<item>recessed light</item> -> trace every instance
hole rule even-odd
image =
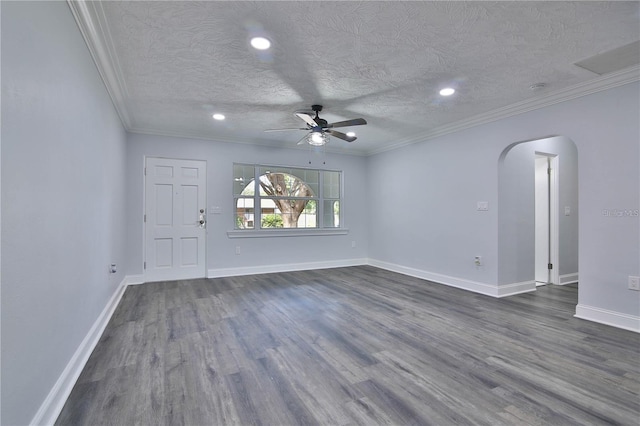
[[[544,83],[535,83],[529,87],[530,89],[530,90],[534,91],[542,89],[546,87],[546,84]]]
[[[354,132],[347,132],[346,135],[350,137],[355,137],[356,135],[356,133]]]
[[[225,117],[224,115],[219,113],[216,113],[212,115],[213,119],[220,121],[225,119]]]
[[[269,49],[270,45],[271,47],[271,43],[267,38],[261,37],[253,37],[250,42],[252,46],[253,47],[258,50],[264,50]]]
[[[455,89],[451,88],[444,88],[438,93],[442,96],[450,96],[454,94],[455,93]]]

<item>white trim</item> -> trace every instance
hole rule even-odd
[[[554,266],[549,272],[549,284],[560,284],[559,271],[560,266],[559,253],[559,186],[559,178],[560,174],[559,165],[559,155],[535,150],[535,156],[542,156],[547,158],[548,162],[548,166],[551,170],[549,177],[549,212],[550,220],[548,224],[549,228],[549,257],[548,261]]]
[[[524,293],[535,292],[537,287],[536,286],[536,282],[533,280],[529,281],[519,282],[516,283],[504,284],[497,286],[498,295],[496,297],[500,298]]]
[[[89,50],[91,55],[125,129],[130,129],[132,125],[131,115],[126,106],[126,100],[129,96],[117,56],[113,48],[113,42],[105,19],[105,15],[100,2],[88,1],[78,1],[66,0],[69,6],[76,22]]]
[[[449,276],[381,261],[373,259],[369,259],[369,265],[410,276],[423,279],[437,283],[494,297],[500,298],[522,293],[535,291],[535,281],[530,281],[501,285],[488,284]]]
[[[564,285],[576,283],[578,282],[579,275],[577,271],[576,273],[567,274],[563,274],[559,276],[559,285]]]
[[[576,305],[576,312],[574,317],[607,325],[635,332],[640,334],[640,316],[635,316],[621,313],[587,305],[581,304]]]
[[[264,230],[231,230],[227,231],[228,238],[253,238],[274,237],[278,238],[283,237],[312,236],[343,235],[349,234],[349,228],[323,228],[325,229],[311,228],[307,229],[301,228],[286,229],[280,228],[282,229]]]
[[[137,285],[142,284],[145,282],[144,278],[144,274],[137,274],[135,275],[127,275],[125,278],[125,282],[127,286],[132,285]]]
[[[84,368],[90,356],[97,344],[121,299],[127,286],[127,278],[125,277],[119,285],[114,293],[75,352],[60,376],[29,424],[36,425],[47,425],[54,424],[61,411],[77,380]]]
[[[367,259],[349,259],[345,260],[324,261],[314,262],[310,262],[286,264],[268,265],[229,268],[208,269],[207,278],[215,278],[272,273],[323,269],[343,267],[367,265]]]
[[[550,203],[549,207],[551,216],[550,224],[550,238],[551,242],[550,259],[553,266],[550,272],[550,282],[553,284],[560,284],[559,271],[560,266],[559,253],[559,244],[560,240],[559,233],[559,182],[560,178],[559,157],[557,154],[549,155],[549,165],[551,169],[550,184],[551,189],[550,196]]]

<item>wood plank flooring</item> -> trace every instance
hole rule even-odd
[[[536,293],[496,299],[367,266],[323,270],[145,284],[129,287],[56,422],[61,425],[388,425],[640,425],[640,335],[634,333],[573,318],[577,297],[577,285],[540,287]]]

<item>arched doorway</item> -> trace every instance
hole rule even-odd
[[[536,156],[552,159],[555,164],[552,170],[556,194],[549,200],[556,203],[554,213],[549,217],[550,241],[549,267],[554,268],[548,276],[548,282],[561,285],[578,282],[578,222],[579,218],[578,197],[578,152],[574,142],[562,135],[534,140],[517,142],[504,149],[499,158],[498,171],[498,197],[499,201],[498,222],[498,285],[517,285],[525,291],[535,291],[536,284]]]

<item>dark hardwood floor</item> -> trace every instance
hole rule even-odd
[[[146,284],[129,287],[64,407],[57,424],[84,425],[312,425],[374,425],[378,424],[411,425],[557,425],[640,424],[640,334],[573,318],[577,295],[577,285],[540,287],[535,293],[496,299],[367,266],[336,269]]]

